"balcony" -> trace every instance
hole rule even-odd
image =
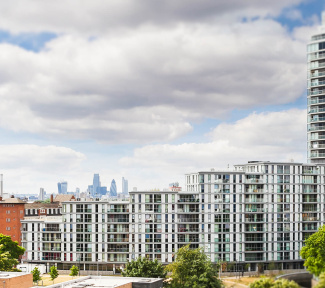
[[[317,72],[312,72],[310,75],[311,78],[320,77],[325,75],[325,72],[321,72],[315,73]]]
[[[108,229],[107,232],[112,233],[118,232],[121,233],[129,232],[129,229]]]
[[[110,213],[129,213],[129,209],[108,209],[107,212]]]
[[[246,179],[245,182],[246,184],[255,183],[253,184],[258,183],[264,183],[263,179]]]
[[[317,95],[325,93],[325,89],[323,90],[317,90],[309,91],[308,95]],[[310,103],[313,104],[317,103],[321,103],[325,102],[325,99],[317,99],[319,102],[312,103],[314,102],[314,100],[310,100]]]
[[[42,241],[51,242],[61,242],[61,238],[42,238]]]
[[[314,221],[312,222],[317,221],[318,221],[320,220],[316,217],[312,217],[306,216],[307,217],[302,217],[302,220],[305,221]]]
[[[309,114],[318,113],[325,112],[325,108],[313,108],[308,111]],[[324,74],[325,76],[325,73]]]
[[[129,238],[109,238],[108,237],[107,242],[114,242],[118,243],[125,242],[129,242]]]
[[[249,193],[262,193],[266,192],[262,189],[249,189],[251,188],[245,190],[247,191],[244,192]]]
[[[186,202],[184,203],[189,202],[199,202],[199,199],[197,198],[182,198],[177,201],[181,203]]]

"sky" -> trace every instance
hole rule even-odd
[[[92,183],[93,173],[99,173],[102,185],[110,187],[112,179],[116,180],[117,190],[121,192],[121,180],[124,176],[129,182],[129,190],[136,186],[138,190],[163,189],[173,182],[178,182],[184,187],[184,174],[215,168],[222,169],[255,160],[306,162],[306,44],[321,22],[321,11],[325,9],[324,0],[249,0],[154,1],[150,0],[68,0],[64,2],[44,0],[13,0],[0,2],[0,171],[4,178],[4,193],[38,193],[41,186],[48,193],[57,193],[57,181],[68,181],[68,191],[85,190]]]

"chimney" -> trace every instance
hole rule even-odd
[[[0,174],[0,196],[3,197],[3,174]]]
[[[50,203],[53,203],[53,194],[51,194],[50,199]]]

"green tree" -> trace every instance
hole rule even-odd
[[[127,277],[136,277],[155,278],[165,278],[167,273],[164,268],[162,264],[158,262],[157,258],[153,261],[145,257],[140,257],[127,263],[125,268],[123,272],[122,271],[122,276]]]
[[[325,226],[321,226],[317,232],[308,237],[308,238],[305,242],[305,246],[301,249],[300,254],[303,259],[305,259],[304,266],[306,266],[309,271],[317,276],[318,276],[323,272],[325,272],[325,244],[324,246],[325,240]]]
[[[32,271],[33,278],[33,282],[36,282],[41,280],[40,271],[36,266]]]
[[[17,259],[22,255],[24,254],[25,250],[26,249],[20,246],[19,246],[17,241],[13,241],[10,236],[0,234],[0,254],[5,252],[9,252],[10,256],[9,257],[13,259]]]
[[[168,282],[168,286],[172,288],[218,288],[222,287],[222,282],[218,278],[218,272],[217,267],[214,266],[203,251],[204,248],[190,249],[190,245],[186,245],[178,250],[176,257],[174,262],[166,266],[167,271],[171,272],[170,278]]]
[[[274,280],[270,278],[263,278],[255,281],[249,285],[249,288],[298,288],[300,287],[296,282],[287,280],[282,278],[283,279]]]
[[[69,275],[75,277],[73,276],[77,276],[79,271],[79,268],[77,266],[73,265],[70,269],[70,271],[71,271]]]
[[[16,271],[19,270],[13,267],[18,264],[18,260],[17,259],[13,259],[8,251],[0,253],[0,271]],[[0,250],[1,248],[2,244],[1,246],[0,244]]]
[[[50,277],[54,284],[54,280],[58,277],[59,274],[57,270],[56,266],[52,266],[50,269],[50,273],[49,271]]]

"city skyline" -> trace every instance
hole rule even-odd
[[[222,168],[251,160],[290,161],[307,162],[306,73],[307,69],[306,46],[322,21],[320,11],[325,9],[323,1],[309,1],[289,0],[278,3],[271,1],[252,1],[248,4],[238,0],[228,1],[189,3],[185,9],[181,4],[168,1],[160,4],[112,1],[108,2],[85,3],[81,8],[76,1],[67,1],[64,14],[59,3],[30,1],[27,14],[22,2],[0,3],[1,18],[0,29],[0,97],[2,101],[0,121],[0,136],[2,140],[0,152],[1,173],[4,177],[4,193],[38,193],[41,186],[48,193],[56,192],[58,179],[66,179],[71,187],[87,187],[92,181],[93,171],[114,179],[127,178],[132,186],[142,190],[158,188],[162,190],[174,181],[184,185],[184,174],[208,168]],[[72,12],[78,7],[78,17]]]

